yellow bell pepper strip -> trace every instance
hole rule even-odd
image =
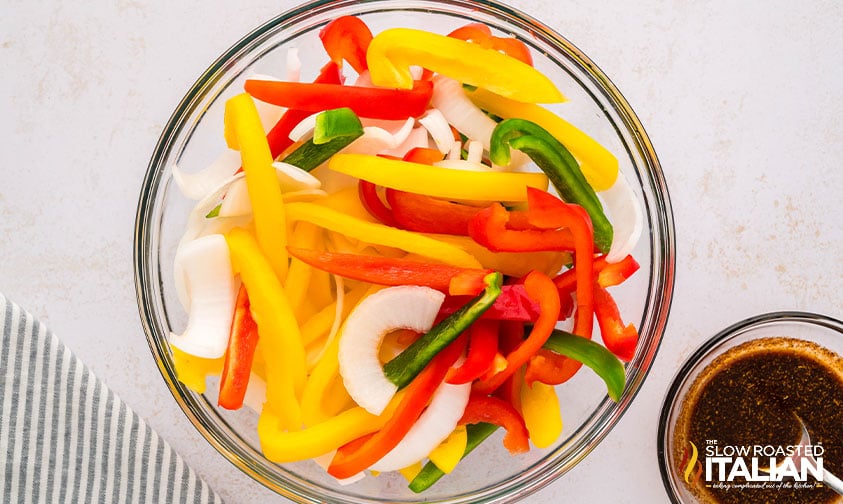
[[[497,125],[492,134],[490,156],[494,163],[504,165],[510,161],[510,147],[526,153],[547,176],[564,201],[582,206],[589,215],[593,229],[595,247],[605,253],[611,248],[613,236],[613,226],[604,213],[602,204],[582,173],[577,162],[566,148],[544,129],[535,123],[521,119],[506,119]]]
[[[383,366],[384,373],[389,380],[400,388],[407,386],[424,368],[432,359],[458,337],[490,308],[501,293],[502,275],[496,271],[484,277],[485,290],[461,308],[434,326],[429,331],[414,342],[401,353]]]
[[[285,213],[283,200],[275,169],[272,165],[273,160],[257,110],[251,97],[245,93],[233,97],[226,102],[225,111],[226,137],[232,145],[240,150],[241,158],[252,208],[257,240],[261,250],[279,279],[283,281],[287,273],[287,243]]]
[[[481,443],[498,429],[498,426],[490,423],[480,422],[466,425],[466,444],[462,459],[463,459]],[[409,489],[416,493],[420,493],[426,490],[444,476],[445,472],[430,461],[425,464],[420,472],[410,483]]]
[[[375,244],[398,248],[410,252],[441,261],[447,264],[469,268],[480,268],[479,263],[474,257],[459,248],[432,238],[415,233],[390,227],[382,224],[362,220],[314,203],[299,202],[287,204],[287,217],[291,223],[298,221],[307,221],[319,226],[342,234],[348,237]]]
[[[367,60],[372,82],[377,86],[411,89],[414,82],[409,67],[417,65],[452,78],[470,86],[483,87],[503,96],[528,103],[552,103],[564,101],[566,99],[549,78],[528,64],[490,48],[455,38],[417,29],[403,28],[393,28],[382,31],[373,38],[367,52]]]
[[[238,273],[250,296],[251,311],[259,332],[259,347],[264,356],[272,356],[272,364],[266,366],[267,390],[267,407],[280,418],[287,429],[298,429],[301,425],[301,412],[299,398],[306,382],[305,354],[297,321],[281,284],[254,238],[247,231],[236,227],[225,236],[230,251],[233,270]]]
[[[216,375],[220,374],[223,366],[224,357],[213,359],[198,357],[187,353],[170,344],[174,366],[178,380],[189,389],[199,394],[203,394],[206,389],[206,379],[208,375]]]
[[[538,448],[545,448],[551,446],[561,434],[563,426],[559,401],[554,387],[540,382],[535,382],[530,386],[521,387],[521,410],[532,444]]]
[[[512,172],[483,172],[452,169],[399,160],[361,154],[337,154],[328,162],[328,168],[381,186],[446,199],[492,201],[526,201],[526,187],[532,187],[547,191],[548,183],[547,175],[540,173]]]
[[[450,473],[456,466],[461,459],[465,451],[467,444],[467,433],[466,426],[459,426],[438,446],[429,455],[429,460],[445,473]]]
[[[328,453],[353,440],[378,430],[390,419],[403,395],[398,395],[390,404],[381,415],[377,416],[370,413],[361,407],[355,407],[342,412],[321,422],[298,431],[293,432],[285,431],[283,422],[274,414],[260,416],[258,423],[258,434],[264,456],[269,460],[276,463],[292,462],[309,459]]]
[[[597,192],[611,188],[618,176],[618,160],[612,153],[592,138],[559,116],[547,109],[535,104],[525,103],[503,97],[483,89],[478,88],[466,94],[479,108],[504,119],[518,118],[534,122],[543,128],[567,148],[580,162],[580,169],[588,182]]]
[[[304,321],[300,316],[302,313],[302,306],[307,294],[308,287],[312,274],[313,268],[304,262],[295,258],[291,258],[287,277],[284,283],[285,292],[295,313],[297,314],[297,320]],[[319,240],[322,230],[318,227],[306,222],[298,223],[289,240],[292,245],[299,247],[315,247]]]

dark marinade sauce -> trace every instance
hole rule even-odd
[[[698,446],[702,460],[707,441],[715,440],[719,446],[797,445],[801,431],[792,413],[799,415],[806,423],[813,445],[821,444],[825,450],[823,457],[824,468],[837,475],[843,475],[843,380],[840,367],[841,358],[821,347],[797,350],[773,347],[750,351],[724,362],[697,394],[688,421],[688,439]],[[815,480],[809,475],[808,488],[795,484],[789,489],[716,488],[716,484],[705,489],[716,502],[724,504],[826,504],[839,501],[840,497],[830,489],[815,484]]]

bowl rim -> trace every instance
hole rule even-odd
[[[660,476],[668,498],[672,504],[685,504],[675,492],[672,483],[671,470],[669,466],[668,441],[667,436],[672,426],[669,423],[671,415],[674,411],[679,392],[688,381],[696,378],[689,373],[696,368],[702,360],[710,356],[714,350],[730,340],[754,330],[778,323],[789,323],[807,327],[816,326],[835,331],[843,337],[843,321],[827,315],[808,311],[792,310],[783,310],[763,313],[738,321],[721,330],[697,347],[674,374],[663,400],[657,428],[657,454]],[[796,339],[802,339],[797,336],[787,336]]]
[[[651,263],[648,295],[642,316],[654,336],[647,352],[630,367],[626,389],[619,402],[610,404],[608,398],[600,403],[585,421],[595,434],[570,454],[566,468],[558,460],[532,476],[527,489],[514,477],[500,490],[500,482],[480,491],[484,501],[502,502],[516,490],[520,499],[548,485],[581,461],[600,443],[626,412],[648,376],[661,344],[673,298],[675,270],[675,240],[672,207],[661,167],[651,142],[637,116],[621,93],[596,64],[573,44],[551,28],[529,15],[499,2],[490,0],[412,0],[395,7],[395,0],[368,0],[365,4],[391,6],[391,10],[447,5],[480,9],[530,29],[530,33],[556,47],[581,68],[618,115],[619,123],[629,136],[627,149],[635,149],[642,162],[636,170],[644,172],[655,196],[648,204],[652,206],[647,215],[654,218],[650,225],[659,226],[650,236]],[[155,205],[155,196],[164,176],[162,163],[180,130],[180,123],[192,113],[199,99],[224,75],[227,65],[244,51],[283,27],[315,13],[362,3],[355,0],[315,0],[290,9],[257,26],[220,55],[194,82],[170,116],[156,144],[143,181],[136,214],[133,256],[135,268],[135,287],[140,317],[148,343],[160,372],[183,413],[200,433],[223,457],[260,483],[285,497],[303,502],[317,502],[293,487],[280,485],[273,476],[250,462],[247,457],[212,432],[220,425],[209,425],[202,413],[207,400],[184,395],[185,390],[168,364],[162,339],[165,334],[155,314],[162,301],[148,295],[147,288],[156,278],[158,256],[145,257],[144,248],[150,245],[156,223],[150,223]],[[654,284],[661,288],[656,300],[651,299]],[[526,470],[532,471],[549,456]],[[608,410],[614,410],[617,414],[605,415]]]

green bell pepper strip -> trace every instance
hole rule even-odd
[[[486,286],[484,291],[458,310],[437,324],[398,355],[384,365],[384,372],[387,378],[401,389],[410,383],[438,353],[452,342],[487,310],[491,307],[501,292],[502,276],[499,272],[492,272],[483,279]]]
[[[586,338],[556,329],[552,333],[544,344],[544,348],[580,362],[592,369],[606,383],[609,397],[616,402],[620,399],[625,387],[625,370],[621,361],[611,352],[603,346]]]
[[[421,493],[429,488],[446,474],[432,462],[428,461],[421,470],[409,484],[409,489],[416,493]],[[466,425],[467,437],[466,446],[461,460],[463,459],[481,443],[499,428],[498,426],[490,423],[481,422],[479,423]]]
[[[510,147],[525,152],[547,176],[564,201],[582,206],[590,216],[594,230],[594,239],[596,248],[605,253],[612,247],[613,229],[594,190],[584,176],[577,162],[568,149],[543,128],[536,123],[522,119],[504,119],[493,131],[490,142],[490,157],[493,163],[506,166],[510,160]]]
[[[301,145],[283,159],[283,161],[307,171],[313,170],[359,137],[364,133],[362,124],[356,114],[349,108],[339,108],[322,112],[316,118],[316,124],[313,137]]]

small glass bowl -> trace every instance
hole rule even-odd
[[[581,51],[541,22],[504,5],[489,1],[459,0],[329,0],[310,3],[284,13],[255,29],[218,58],[189,90],[166,125],[153,154],[143,184],[137,212],[134,255],[136,288],[141,318],[154,359],[180,407],[199,431],[222,455],[259,482],[296,502],[368,503],[373,502],[509,502],[523,498],[564,474],[595,448],[625,412],[641,386],[655,358],[667,320],[673,290],[675,261],[673,220],[667,190],[655,152],[635,113],[611,82]],[[247,73],[278,75],[283,69],[288,47],[296,47],[303,64],[302,81],[311,79],[326,59],[317,34],[329,21],[343,15],[359,15],[376,33],[388,27],[415,27],[444,33],[468,23],[483,22],[495,32],[516,37],[531,47],[537,68],[554,80],[570,101],[549,107],[591,135],[618,156],[620,167],[643,206],[645,222],[643,236],[633,254],[642,267],[632,278],[612,291],[626,321],[635,323],[641,336],[638,351],[627,367],[627,389],[617,404],[606,397],[605,386],[591,373],[582,372],[560,388],[566,430],[554,446],[513,458],[495,440],[482,444],[468,460],[422,495],[413,494],[399,475],[387,474],[348,486],[339,485],[312,462],[277,465],[262,457],[256,431],[256,415],[247,408],[234,412],[217,409],[213,387],[204,396],[193,393],[177,380],[167,338],[171,328],[183,328],[186,320],[173,285],[173,257],[192,205],[173,187],[171,166],[176,162],[187,172],[207,166],[224,147],[222,123],[224,100],[241,91]]]
[[[823,315],[794,311],[787,311],[764,314],[741,321],[725,329],[707,341],[693,353],[677,373],[667,392],[661,412],[658,429],[657,450],[660,471],[670,502],[677,504],[687,504],[703,502],[685,483],[683,461],[676,443],[676,427],[683,412],[683,405],[688,394],[697,379],[711,363],[731,349],[750,342],[768,338],[785,338],[798,340],[822,347],[843,357],[843,322]]]

